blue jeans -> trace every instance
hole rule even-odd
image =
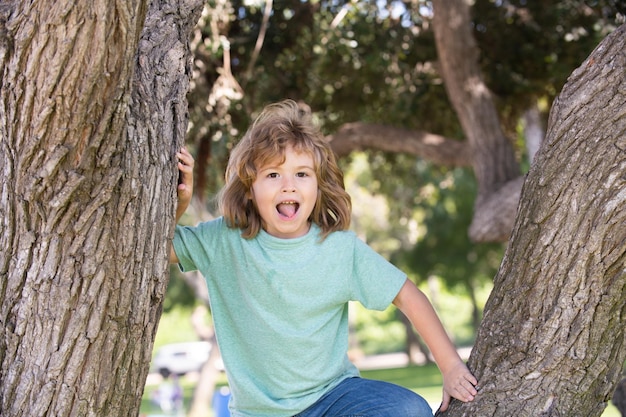
[[[421,396],[405,388],[386,382],[355,377],[346,379],[311,406],[294,417],[432,417],[433,413],[431,408]]]

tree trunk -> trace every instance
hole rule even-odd
[[[478,242],[495,241],[506,241],[510,235],[517,206],[522,182],[519,178],[519,167],[515,159],[512,146],[505,136],[490,92],[483,79],[478,60],[478,49],[471,30],[470,12],[467,0],[433,0],[434,17],[433,25],[440,67],[447,93],[458,116],[469,143],[473,169],[478,183],[478,194],[475,204],[474,217],[469,233],[471,239]]]
[[[0,89],[0,157],[2,172],[0,187],[0,325],[0,415],[5,416],[137,416],[167,280],[169,240],[172,236],[176,177],[175,151],[182,143],[186,125],[186,91],[189,77],[187,37],[199,9],[180,1],[175,8],[158,2],[135,1],[113,2],[93,1],[4,2],[0,8],[0,68],[3,74]]]
[[[626,123],[626,25],[623,25],[603,41],[571,76],[552,108],[546,140],[540,149],[523,189],[520,208],[511,240],[495,282],[469,363],[479,380],[480,392],[474,402],[465,404],[455,401],[445,416],[599,416],[603,411],[620,376],[626,352]]]

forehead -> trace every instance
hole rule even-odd
[[[277,167],[283,165],[291,165],[299,167],[308,167],[314,169],[316,164],[313,154],[311,151],[303,149],[296,149],[291,144],[280,150],[280,153],[274,153],[270,155],[263,156],[259,155],[255,162],[255,165],[258,170],[264,169],[270,167]]]

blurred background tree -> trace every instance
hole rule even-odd
[[[471,166],[472,151],[467,147],[448,163],[424,154],[391,147],[389,138],[401,132],[428,132],[464,145],[467,137],[445,89],[433,29],[433,4],[425,0],[397,1],[260,1],[212,0],[207,3],[192,45],[195,56],[193,83],[189,98],[190,122],[188,144],[196,158],[196,199],[189,223],[216,215],[213,197],[220,188],[229,152],[264,104],[288,98],[308,104],[329,138],[355,122],[380,126],[384,133],[365,145],[356,141],[342,155],[341,163],[353,184],[353,199],[357,191],[384,200],[373,215],[355,212],[354,229],[370,244],[402,268],[421,286],[438,279],[446,290],[464,294],[471,302],[471,328],[480,322],[482,306],[475,291],[488,284],[498,268],[504,248],[502,241],[477,243],[468,236],[478,190]],[[480,69],[493,98],[506,140],[510,143],[521,174],[527,171],[544,131],[549,109],[573,69],[581,63],[601,40],[625,19],[624,4],[616,0],[581,1],[567,0],[553,2],[549,7],[536,1],[476,0],[471,8],[472,32],[478,45]],[[366,318],[357,329],[369,351],[382,350],[375,336],[367,336],[372,323],[393,329],[383,333],[401,338],[387,343],[395,347],[407,342],[406,351],[420,347],[409,326],[399,333],[395,314],[384,313],[374,318]],[[179,289],[169,295],[189,303],[189,298]],[[464,336],[463,341],[471,344],[473,338]],[[382,225],[375,217],[386,217]]]
[[[432,27],[433,11],[431,1],[311,1],[287,0],[263,2],[215,0],[207,3],[192,45],[195,55],[193,84],[189,97],[191,123],[187,140],[196,158],[196,216],[190,222],[216,214],[212,197],[219,190],[229,151],[264,104],[288,97],[309,104],[325,133],[331,135],[349,122],[377,123],[385,127],[430,132],[462,142],[466,139],[443,85]],[[617,1],[556,1],[551,7],[528,1],[477,0],[472,7],[472,28],[480,50],[480,63],[488,88],[492,91],[506,137],[512,143],[521,172],[529,166],[525,124],[528,111],[536,108],[544,125],[552,102],[574,67],[584,59],[595,45],[624,18],[624,5]],[[375,247],[392,238],[397,240],[395,249],[383,251],[416,279],[424,282],[431,276],[440,277],[448,287],[461,288],[471,297],[473,285],[494,275],[502,252],[500,244],[475,244],[466,236],[476,193],[475,180],[471,171],[429,162],[422,156],[378,150],[384,146],[377,143],[364,148],[368,166],[366,179],[361,171],[360,185],[372,194],[385,197],[389,212],[388,234],[361,231],[362,237]],[[354,153],[349,153],[340,161],[348,171]],[[477,324],[481,308],[475,304],[472,323]]]

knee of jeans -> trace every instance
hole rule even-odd
[[[433,417],[433,411],[431,407],[425,399],[419,395],[415,395],[413,400],[408,404],[409,408],[406,415],[408,417]]]

